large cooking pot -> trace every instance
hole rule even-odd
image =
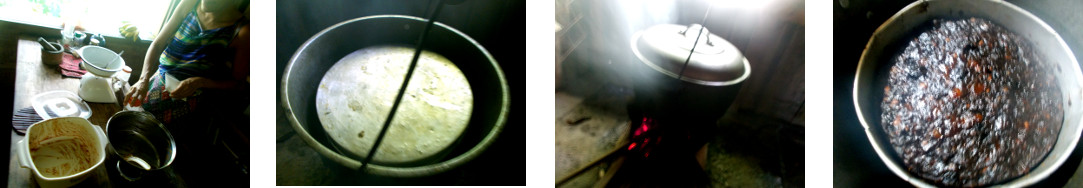
[[[1066,160],[1076,144],[1082,130],[1083,107],[1079,104],[1083,95],[1083,86],[1080,81],[1083,76],[1074,55],[1058,34],[1046,24],[1035,16],[1022,9],[1004,1],[990,0],[963,1],[958,0],[932,0],[915,2],[907,6],[890,18],[877,29],[869,40],[858,65],[853,92],[855,105],[859,118],[874,149],[888,168],[897,175],[916,186],[929,187],[934,185],[907,171],[899,156],[894,150],[880,124],[881,109],[880,104],[884,95],[883,89],[887,82],[887,74],[891,66],[889,58],[899,49],[900,41],[907,41],[912,32],[926,22],[935,18],[954,18],[977,17],[987,19],[1021,36],[1029,41],[1039,55],[1059,66],[1060,70],[1049,73],[1056,76],[1064,99],[1064,121],[1056,142],[1046,158],[1028,173],[1018,178],[1002,182],[999,186],[1018,187],[1030,185],[1047,177]]]
[[[176,156],[177,147],[173,138],[165,126],[157,121],[152,114],[141,111],[122,111],[113,115],[106,123],[106,131],[112,153],[119,159],[111,168],[116,168],[121,176],[130,181],[139,180],[146,174],[161,170],[170,166]]]
[[[659,24],[634,34],[630,44],[632,52],[640,63],[633,63],[635,89],[636,101],[632,107],[641,110],[648,114],[665,114],[665,111],[679,111],[680,119],[694,121],[701,120],[712,123],[722,116],[734,100],[741,87],[741,83],[751,75],[751,67],[748,61],[734,45],[697,24],[689,25]]]
[[[321,31],[304,43],[292,57],[283,74],[280,93],[287,116],[293,128],[308,145],[327,158],[350,168],[360,169],[362,162],[334,150],[334,141],[329,139],[318,118],[315,106],[317,88],[323,76],[339,59],[356,50],[371,46],[382,45],[393,45],[414,46],[427,20],[417,17],[394,15],[378,15],[358,18],[342,22]],[[436,22],[425,39],[425,50],[441,54],[452,62],[462,71],[469,83],[474,98],[473,111],[466,129],[448,155],[434,163],[424,164],[396,165],[372,163],[362,170],[368,173],[387,176],[406,177],[425,176],[447,171],[475,158],[494,141],[501,131],[505,123],[510,102],[506,81],[500,68],[493,57],[479,44],[468,36],[444,24]]]

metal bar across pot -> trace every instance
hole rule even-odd
[[[415,69],[420,56],[423,49],[423,45],[426,37],[431,28],[434,24],[434,19],[439,13],[443,5],[443,0],[438,0],[435,9],[432,14],[428,17],[428,21],[419,37],[416,47],[416,49],[408,68],[402,84],[398,91],[387,118],[382,127],[372,147],[365,158],[360,167],[359,170],[365,169],[372,160],[378,148],[381,144],[388,129],[394,117],[403,97],[407,87]]]

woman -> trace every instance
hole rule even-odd
[[[220,109],[212,107],[219,105],[232,93],[247,83],[249,61],[248,14],[248,0],[183,0],[176,8],[165,26],[151,44],[147,52],[141,76],[126,95],[126,103],[136,107],[141,106],[165,124],[206,118],[189,118],[195,114],[202,114],[206,111]]]

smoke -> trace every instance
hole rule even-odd
[[[593,37],[590,48],[594,55],[599,57],[591,59],[605,62],[594,62],[605,67],[603,69],[615,75],[618,82],[630,81],[643,83],[653,81],[640,77],[639,69],[644,68],[631,51],[633,35],[652,26],[660,24],[676,24],[678,19],[677,8],[678,3],[686,0],[603,0],[592,3],[592,10],[591,32],[589,36]]]

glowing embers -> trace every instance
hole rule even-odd
[[[646,117],[642,117],[635,129],[632,136],[632,143],[628,147],[628,151],[635,151],[643,153],[643,157],[648,157],[652,148],[649,146],[653,146],[651,143],[652,137],[657,137],[655,133],[657,129],[651,128],[657,126],[657,122],[652,118]],[[662,138],[655,138],[655,143]],[[631,124],[635,125],[635,121]]]
[[[639,128],[636,129],[633,136],[638,136],[642,135],[647,131],[648,131],[650,126],[653,126],[654,122],[653,119],[647,118],[648,117],[643,117],[642,121],[640,124]]]

